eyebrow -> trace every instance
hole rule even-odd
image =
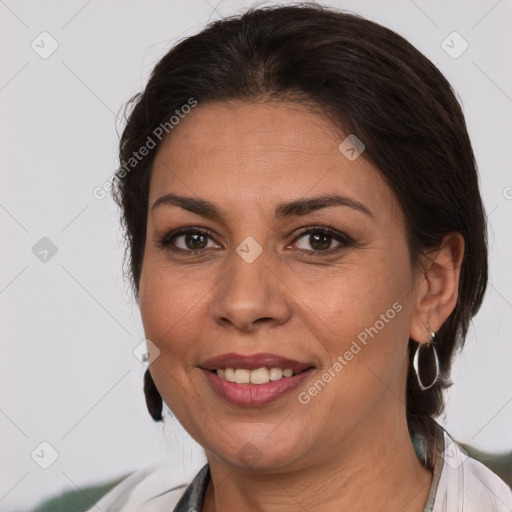
[[[274,214],[277,219],[281,219],[294,216],[303,216],[313,211],[319,210],[327,207],[342,206],[348,207],[361,212],[371,217],[373,216],[372,212],[360,202],[351,198],[337,194],[331,194],[299,199],[294,201],[281,203],[276,206]],[[213,203],[203,199],[181,196],[177,195],[173,193],[169,193],[157,199],[153,204],[151,208],[151,212],[164,205],[173,206],[177,206],[196,214],[207,217],[218,218],[225,218],[226,215],[222,209]]]

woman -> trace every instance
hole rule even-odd
[[[208,462],[191,482],[173,479],[162,469],[139,471],[124,481],[96,505],[102,510],[198,511],[337,510],[442,511],[511,511],[512,492],[501,479],[466,453],[434,419],[443,410],[443,390],[448,387],[452,354],[463,345],[470,319],[480,308],[487,282],[486,226],[474,157],[462,112],[449,84],[433,64],[396,33],[364,19],[314,5],[253,9],[243,15],[215,22],[200,33],[179,43],[157,64],[144,91],[132,99],[133,108],[121,140],[115,197],[122,210],[132,281],[147,338],[150,364],[145,381],[146,402],[153,418],[160,421],[163,401],[205,451]]]

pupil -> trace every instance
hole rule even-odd
[[[314,248],[316,243],[318,249],[328,249],[330,246],[330,237],[320,233],[318,233],[310,236],[310,243]],[[319,240],[323,240],[323,244],[322,242],[317,243],[318,241]]]
[[[192,246],[192,249],[200,249],[205,247],[199,247],[194,244],[199,243],[200,245],[200,240],[201,238],[205,239],[205,236],[201,234],[197,233],[192,233],[194,234],[190,234],[186,235],[186,245],[188,246]],[[203,246],[205,245],[203,239]]]

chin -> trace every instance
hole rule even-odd
[[[245,443],[230,447],[230,451],[226,453],[226,446],[219,447],[220,449],[215,451],[216,456],[222,459],[228,464],[241,470],[249,470],[265,472],[283,472],[288,470],[291,466],[295,464],[300,456],[297,452],[297,447],[298,443],[292,443],[288,436],[286,445],[279,443],[269,443],[268,439],[261,442],[253,441],[249,440]]]

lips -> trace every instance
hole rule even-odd
[[[261,407],[277,400],[290,392],[298,386],[316,370],[311,364],[301,362],[273,354],[266,353],[251,355],[243,355],[230,353],[214,357],[203,362],[200,366],[212,389],[224,400],[236,406],[249,407]],[[293,375],[262,383],[247,383],[231,382],[217,374],[223,375],[226,369],[249,372],[264,368],[282,369],[288,372],[293,371]]]

